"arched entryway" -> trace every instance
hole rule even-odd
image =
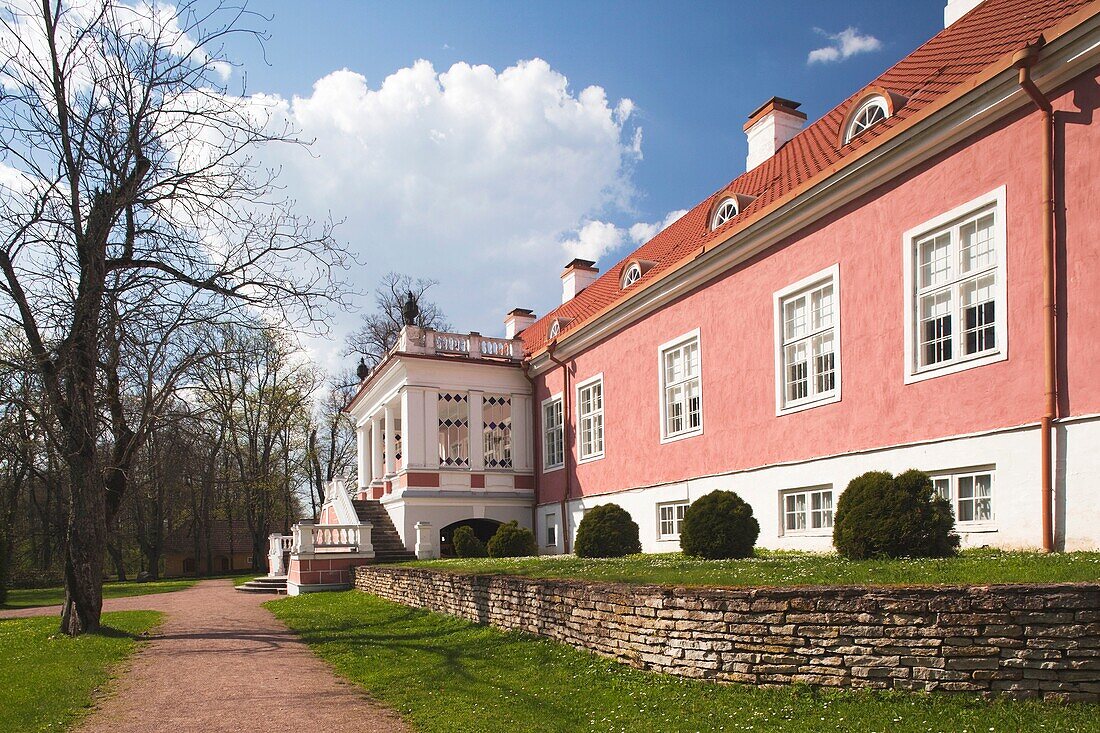
[[[496,532],[502,522],[485,518],[471,518],[458,521],[444,527],[440,531],[440,552],[443,557],[454,557],[453,540],[454,533],[460,526],[469,526],[481,541],[487,543]]]

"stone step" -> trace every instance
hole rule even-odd
[[[279,576],[277,577],[270,577],[256,578],[236,587],[236,590],[246,593],[261,594],[286,594],[287,590],[287,580],[286,576]]]

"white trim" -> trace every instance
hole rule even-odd
[[[1009,352],[1009,326],[1007,295],[1008,266],[1007,259],[1007,188],[1003,185],[990,192],[950,210],[906,231],[902,236],[904,315],[904,384],[910,384],[1006,360]],[[917,363],[916,332],[915,326],[917,293],[915,268],[916,256],[914,244],[919,237],[933,230],[939,229],[989,206],[995,211],[994,227],[996,267],[995,302],[996,318],[995,323],[997,346],[992,352],[973,358],[957,357],[943,366],[919,367]],[[960,332],[962,324],[954,324],[953,333]]]
[[[846,128],[843,143],[846,146],[869,129],[883,122],[891,116],[888,102],[881,94],[874,94],[864,100],[856,110],[850,115],[847,130]],[[863,127],[858,132],[854,129],[859,122],[859,118],[872,107],[877,107],[884,114],[882,119]]]
[[[842,391],[842,324],[840,266],[838,262],[830,266],[781,289],[773,294],[773,341],[775,380],[776,415],[781,416],[841,401]],[[785,396],[783,318],[782,307],[784,299],[826,282],[830,281],[833,285],[834,297],[834,323],[833,328],[835,335],[834,360],[835,386],[832,392],[816,399],[810,397],[787,406]]]
[[[636,262],[631,262],[623,272],[620,281],[620,288],[624,290],[637,282],[644,275],[640,263]],[[637,272],[637,277],[627,282],[632,272]]]
[[[565,427],[567,417],[564,410],[563,392],[560,391],[551,395],[540,403],[539,427],[540,439],[542,449],[541,454],[543,462],[540,471],[544,475],[563,469],[565,464],[564,458],[566,449],[565,440]],[[560,427],[562,435],[562,462],[554,465],[546,465],[547,452],[546,447],[546,426],[545,422],[546,406],[555,401],[560,401],[562,405],[562,419]]]
[[[700,328],[696,328],[661,345],[657,348],[659,426],[660,443],[664,444],[695,437],[703,434],[702,361],[702,354]],[[699,426],[694,429],[685,430],[673,435],[667,435],[665,389],[664,358],[665,351],[682,345],[692,340],[696,340],[699,357],[699,377],[700,405]]]
[[[945,478],[949,479],[951,496],[948,500],[951,505],[951,512],[955,522],[955,530],[958,534],[985,533],[998,532],[1000,528],[997,521],[997,469],[995,464],[976,464],[978,465],[934,470],[925,470],[934,483],[935,479]],[[990,477],[990,519],[962,521],[958,519],[957,479],[962,476],[971,476],[987,473]]]
[[[577,464],[589,463],[603,458],[606,451],[606,388],[604,382],[604,376],[601,372],[575,384],[575,427],[577,458]],[[581,390],[597,382],[601,383],[600,436],[602,449],[597,453],[582,457],[583,438],[581,436],[581,403],[580,396]]]
[[[659,542],[679,542],[680,538],[680,532],[674,532],[666,535],[661,533],[661,525],[662,521],[661,512],[662,508],[683,506],[685,512],[690,504],[690,500],[684,499],[682,500],[665,501],[656,503],[655,508],[656,511],[655,540]],[[674,527],[683,522],[683,518],[677,519],[674,511],[672,522]]]
[[[832,483],[797,488],[781,489],[778,493],[779,506],[778,513],[778,537],[831,537],[833,533],[833,526],[835,522],[836,507],[839,495]],[[830,493],[831,509],[831,515],[829,527],[814,528],[809,526],[813,510],[811,504],[807,504],[803,510],[806,520],[806,529],[786,529],[786,499],[791,495],[806,494],[808,501],[812,501],[812,495],[826,492]]]
[[[724,273],[778,242],[807,229],[820,218],[833,214],[839,208],[976,134],[989,128],[1000,119],[1023,108],[1032,109],[1032,102],[1018,84],[1016,69],[1006,68],[988,81],[869,153],[854,160],[758,221],[720,237],[690,263],[597,316],[581,323],[555,351],[559,359],[569,358]],[[1093,67],[1100,56],[1100,47],[1091,36],[1100,28],[1099,15],[1049,42],[1032,76],[1041,90],[1049,91]],[[530,362],[533,376],[554,365],[544,351]]]
[[[719,228],[739,215],[740,211],[740,206],[736,196],[727,196],[722,198],[715,208],[710,221],[710,228],[712,231]],[[727,204],[731,204],[734,211],[719,222],[718,219],[721,212],[726,208]]]

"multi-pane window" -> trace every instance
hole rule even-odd
[[[831,274],[805,287],[780,297],[778,306],[781,335],[779,347],[781,390],[780,409],[787,409],[836,397],[839,379],[838,372],[839,355],[838,332],[837,285],[835,275]]]
[[[438,399],[438,441],[440,465],[446,467],[469,467],[469,403],[467,394],[440,393]]]
[[[658,506],[658,539],[678,539],[680,534],[682,524],[688,505],[687,501],[674,503],[662,504]]]
[[[699,338],[696,336],[670,347],[663,349],[661,353],[664,422],[663,433],[666,438],[698,432],[701,428],[701,394]]]
[[[866,130],[883,121],[889,116],[886,100],[880,96],[876,96],[866,101],[853,115],[844,139],[845,145]]]
[[[579,458],[583,460],[601,457],[604,451],[603,390],[603,381],[601,377],[578,386],[578,414]]]
[[[486,395],[482,399],[484,461],[487,468],[512,468],[511,402],[510,397],[505,395]]]
[[[560,467],[564,464],[564,435],[563,402],[561,397],[555,397],[543,403],[543,459],[544,469],[552,469]]]
[[[935,475],[931,478],[936,494],[950,502],[957,522],[961,524],[969,523],[992,522],[994,518],[993,505],[993,472],[983,471]]]
[[[944,227],[919,236],[914,242],[916,302],[916,368],[926,369],[955,363],[994,352],[999,348],[998,317],[998,302],[997,209],[988,208]]]
[[[831,488],[787,492],[782,495],[783,521],[784,534],[803,532],[811,532],[831,529],[833,524],[833,494]]]

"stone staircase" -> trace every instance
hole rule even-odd
[[[236,587],[236,590],[247,593],[264,594],[274,594],[285,595],[287,592],[287,576],[283,576],[269,577],[265,576],[256,578]]]
[[[372,524],[371,539],[375,554],[375,562],[380,563],[391,563],[415,560],[415,555],[406,549],[388,514],[379,501],[375,500],[352,500],[360,522],[368,522]]]

